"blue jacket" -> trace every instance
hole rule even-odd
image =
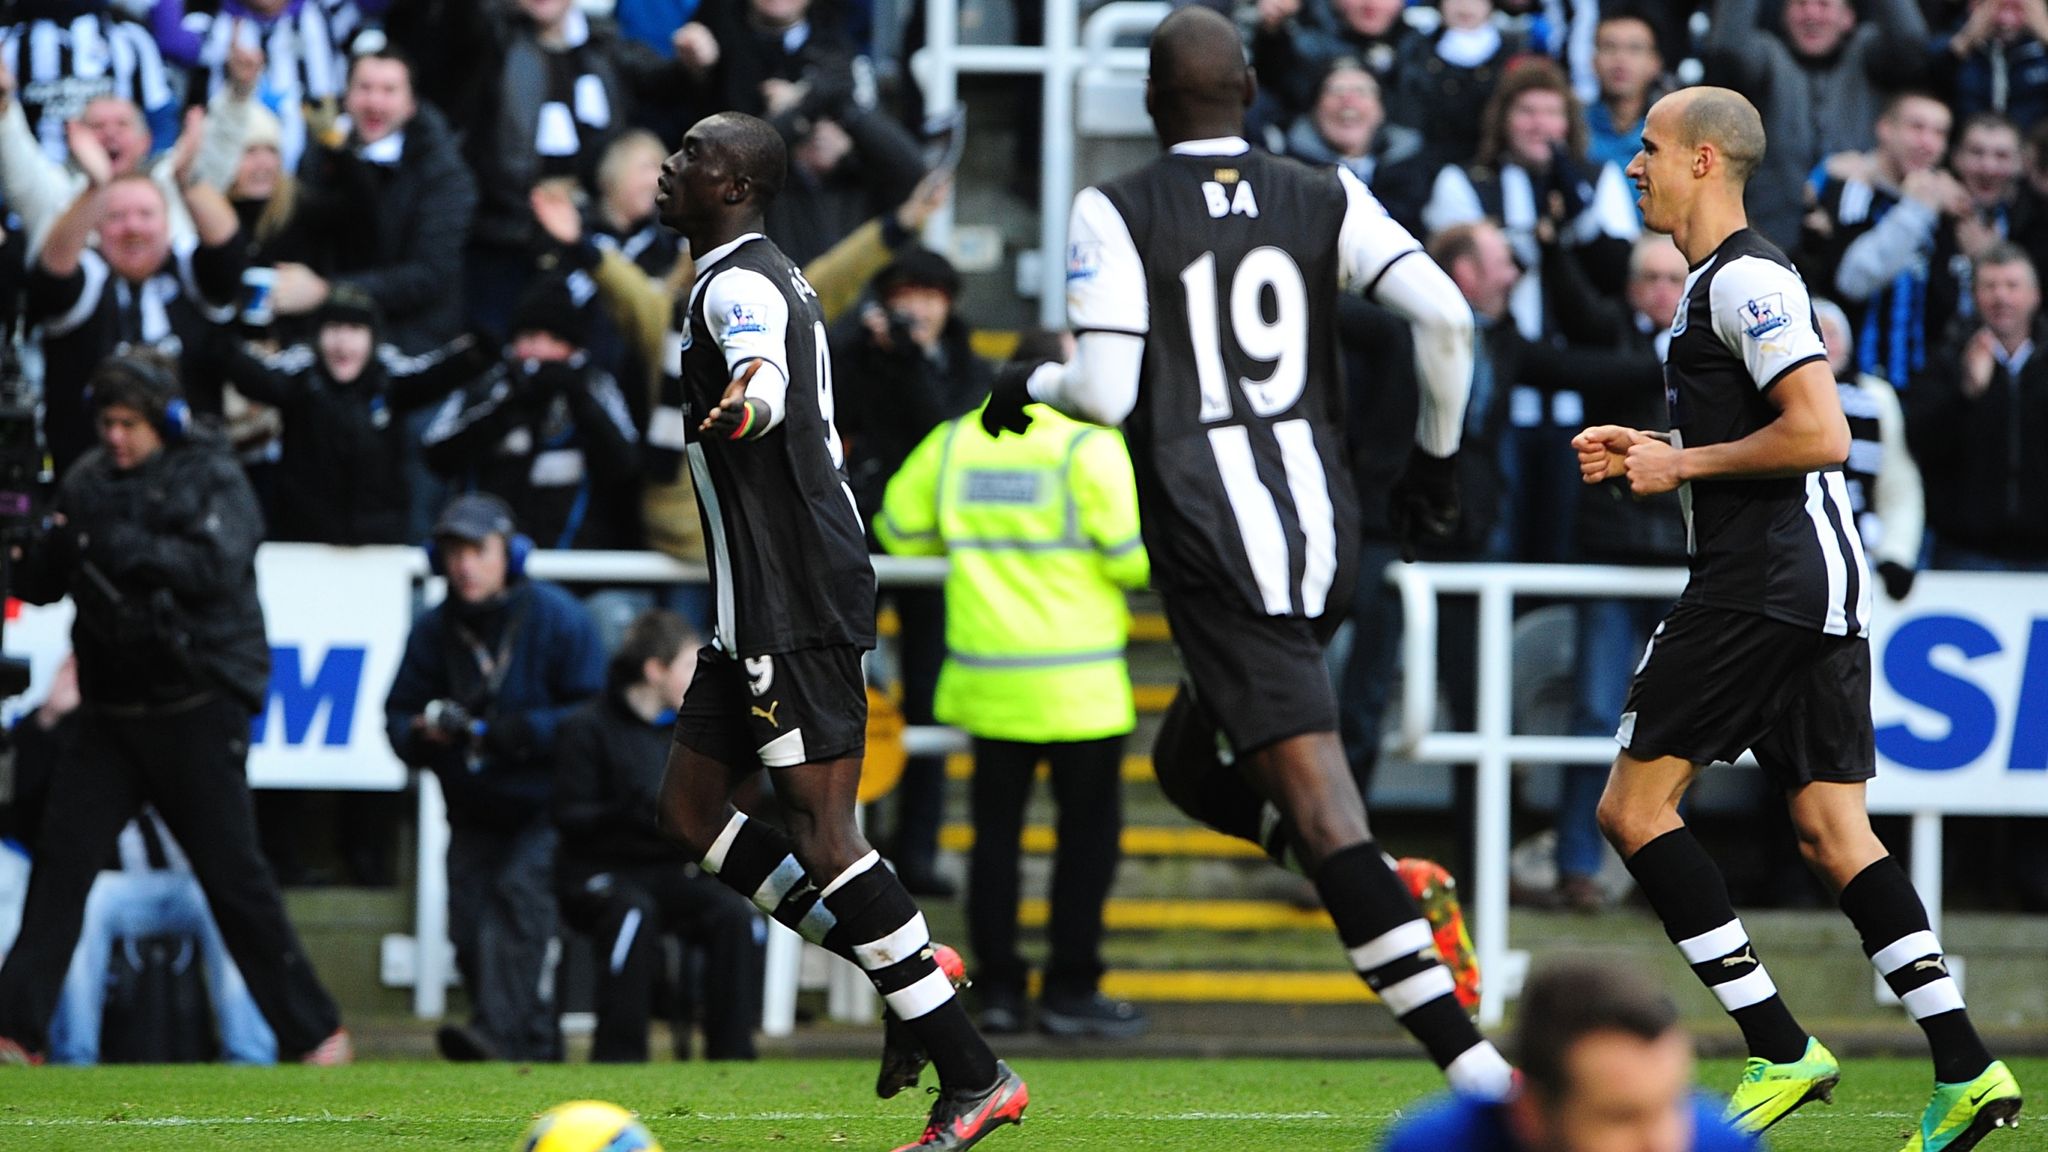
[[[606,656],[595,626],[581,604],[556,584],[524,579],[515,581],[501,604],[458,618],[447,601],[418,617],[386,703],[387,732],[397,756],[412,766],[432,769],[441,779],[452,824],[510,829],[547,816],[554,782],[553,755],[559,723],[578,705],[602,691]],[[413,720],[435,699],[455,699],[483,723],[483,731],[471,747],[435,744],[413,729]],[[489,654],[505,653],[505,669],[494,690],[481,671],[481,661],[463,631],[478,639]]]
[[[1528,1152],[1510,1133],[1503,1105],[1449,1095],[1438,1100],[1397,1126],[1381,1146],[1382,1152],[1518,1152]],[[1693,1101],[1694,1121],[1692,1152],[1753,1152],[1758,1146],[1754,1138],[1739,1132],[1720,1119],[1720,1106],[1701,1095]]]

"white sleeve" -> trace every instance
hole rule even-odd
[[[1420,389],[1416,443],[1434,456],[1448,456],[1459,448],[1473,365],[1473,319],[1467,303],[1451,278],[1430,258],[1407,230],[1391,219],[1362,182],[1346,169],[1338,168],[1339,180],[1347,196],[1347,210],[1339,235],[1339,288],[1363,294],[1407,319],[1412,329]]]
[[[1104,193],[1090,186],[1077,194],[1070,216],[1066,278],[1069,323],[1076,333],[1076,356],[1065,364],[1042,364],[1026,384],[1032,398],[1074,418],[1107,426],[1119,426],[1135,406],[1146,334],[1149,330],[1149,303],[1144,265],[1124,219]]]
[[[1758,390],[1768,390],[1786,374],[1810,361],[1826,362],[1826,352],[1814,321],[1809,294],[1803,280],[1791,269],[1758,257],[1743,255],[1715,273],[1710,293],[1710,309],[1715,333],[1725,346],[1743,360]]]
[[[1076,357],[1064,364],[1041,364],[1026,384],[1032,398],[1076,419],[1110,427],[1120,426],[1136,406],[1144,349],[1144,339],[1129,333],[1100,330],[1083,331],[1076,337]]]
[[[703,306],[709,334],[722,350],[729,372],[735,375],[748,361],[761,360],[765,364],[748,385],[746,395],[767,405],[769,416],[763,431],[776,425],[783,418],[790,375],[787,346],[788,306],[782,294],[766,277],[750,269],[738,268],[717,273],[706,289]]]
[[[1375,283],[1391,264],[1408,253],[1421,251],[1421,246],[1403,226],[1393,220],[1364,184],[1350,170],[1340,167],[1335,170],[1346,196],[1347,206],[1339,234],[1338,280],[1340,290],[1372,294]]]
[[[1149,331],[1149,304],[1144,266],[1126,222],[1104,193],[1090,186],[1076,195],[1069,221],[1066,279],[1068,321],[1076,333],[1103,331],[1142,335]]]

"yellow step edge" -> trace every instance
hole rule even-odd
[[[1201,827],[1132,826],[1124,829],[1120,839],[1122,854],[1142,857],[1259,858],[1264,854],[1251,843]],[[1024,854],[1045,855],[1053,852],[1057,843],[1054,829],[1047,825],[1027,825],[1020,840]],[[953,823],[942,826],[939,847],[950,852],[968,852],[974,844],[974,828],[969,824]]]
[[[1180,685],[1175,684],[1133,684],[1134,708],[1142,713],[1160,713],[1166,711]]]
[[[1132,754],[1124,756],[1120,768],[1120,778],[1126,783],[1144,783],[1154,780],[1153,764],[1149,755]],[[946,777],[950,780],[962,781],[971,779],[973,774],[973,758],[971,753],[957,752],[948,754],[945,765]],[[1040,782],[1046,780],[1049,774],[1048,767],[1042,763],[1038,766],[1036,777]]]
[[[1170,642],[1171,638],[1170,628],[1163,614],[1155,612],[1138,612],[1132,614],[1130,619],[1129,638],[1131,642]]]
[[[999,363],[1006,361],[1015,353],[1021,338],[1021,333],[1013,330],[976,329],[970,332],[970,346],[977,357]]]
[[[1104,908],[1104,928],[1117,931],[1265,931],[1289,929],[1330,929],[1332,921],[1323,909],[1305,909],[1275,901],[1110,899]],[[1019,902],[1019,923],[1026,927],[1042,927],[1048,920],[1048,900],[1029,897]]]
[[[1235,971],[1172,971],[1110,970],[1102,978],[1101,991],[1111,998],[1134,1001],[1165,1002],[1313,1003],[1374,1003],[1377,998],[1356,974],[1348,972]]]

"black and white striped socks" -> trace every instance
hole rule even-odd
[[[1841,891],[1840,906],[1859,932],[1867,957],[1927,1036],[1938,1082],[1954,1084],[1971,1082],[1991,1064],[1991,1056],[1970,1022],[1960,990],[1950,974],[1940,943],[1930,928],[1924,906],[1903,869],[1888,855],[1866,867]]]
[[[756,907],[810,941],[851,959],[845,948],[830,938],[837,920],[820,897],[820,891],[797,860],[787,836],[777,828],[735,812],[700,862],[706,872],[711,873],[752,901]]]
[[[824,885],[822,899],[843,929],[850,956],[930,1055],[943,1088],[978,1089],[996,1081],[996,1058],[971,1023],[949,977],[936,964],[925,919],[894,873],[882,865],[878,852],[871,851]]]
[[[736,811],[701,861],[703,867],[776,919],[809,940],[856,964],[927,1051],[944,1087],[979,1088],[995,1081],[995,1059],[958,1000],[951,980],[935,963],[926,921],[901,883],[872,850],[819,888],[797,860],[784,832]]]
[[[1353,967],[1407,1030],[1419,1040],[1457,1093],[1484,1099],[1503,1100],[1512,1088],[1512,1069],[1503,1056],[1479,1032],[1455,997],[1455,978],[1437,954],[1431,929],[1375,842],[1368,840],[1325,858],[1313,879],[1347,950]]]
[[[1789,1012],[1736,915],[1721,872],[1687,828],[1680,827],[1655,839],[1628,858],[1627,865],[1671,939],[1678,946],[1695,973],[1741,1028],[1750,1054],[1775,1063],[1793,1063],[1805,1055],[1808,1035]]]

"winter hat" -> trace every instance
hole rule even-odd
[[[333,286],[326,300],[317,312],[317,324],[355,324],[370,328],[374,336],[381,328],[383,321],[381,308],[370,294],[358,286],[342,283]]]
[[[523,333],[540,332],[551,334],[575,348],[585,348],[589,342],[590,322],[583,306],[589,296],[580,297],[571,278],[582,273],[552,274],[537,278],[522,295],[515,309],[509,331],[514,338]]]
[[[938,290],[956,299],[962,286],[959,273],[944,256],[928,248],[913,245],[902,250],[893,261],[878,273],[873,282],[875,296],[884,300],[899,288],[920,287]]]

